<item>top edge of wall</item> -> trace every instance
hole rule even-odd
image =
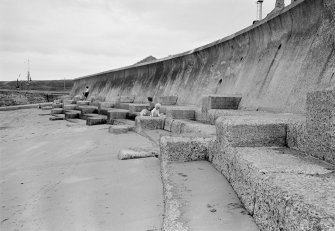
[[[207,49],[214,46],[228,41],[232,39],[248,32],[262,25],[284,13],[288,11],[307,0],[298,0],[283,8],[284,9],[277,11],[279,12],[271,13],[271,12],[263,19],[250,26],[243,29],[231,35],[227,36],[223,38],[202,46],[191,50],[173,55],[152,61],[147,62],[135,65],[131,65],[106,71],[96,73],[76,78],[73,80],[79,80],[97,76],[98,75],[106,74],[133,68],[140,67],[156,63],[164,62],[165,61],[170,60],[188,55]]]

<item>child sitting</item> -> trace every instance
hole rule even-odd
[[[159,117],[160,115],[159,110],[161,106],[161,104],[157,103],[155,106],[155,107],[151,112],[150,116],[153,117]]]
[[[153,102],[153,98],[151,97],[146,98],[148,99],[149,104],[147,108],[142,110],[140,113],[141,116],[150,116],[150,112],[154,109],[155,106]]]

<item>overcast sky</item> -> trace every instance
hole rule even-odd
[[[0,80],[16,80],[21,73],[21,79],[25,79],[27,68],[27,60],[30,59],[30,69],[33,80],[70,79],[133,64],[150,55],[159,58],[193,49],[232,34],[250,25],[256,16],[256,0],[0,0]],[[275,0],[264,0],[263,9],[264,16],[274,8]]]

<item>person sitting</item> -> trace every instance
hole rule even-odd
[[[85,98],[86,101],[89,94],[89,88],[90,87],[86,86],[86,89],[84,93],[83,94]]]
[[[150,116],[151,111],[155,108],[155,104],[153,102],[153,98],[151,97],[146,98],[148,99],[149,104],[147,108],[142,110],[140,113],[141,116]]]
[[[151,115],[149,116],[154,117],[159,117],[160,115],[159,110],[161,106],[162,105],[158,103],[154,106],[156,107],[151,111]]]

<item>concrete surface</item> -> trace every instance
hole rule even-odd
[[[109,100],[120,95],[131,95],[136,96],[136,101],[145,102],[148,95],[156,97],[171,95],[178,96],[178,105],[201,105],[201,99],[203,95],[218,95],[241,94],[243,97],[240,103],[240,108],[243,109],[301,113],[305,112],[307,92],[328,87],[335,87],[335,54],[334,50],[335,38],[335,28],[334,24],[335,12],[335,0],[300,0],[275,14],[227,37],[198,48],[145,64],[140,64],[95,74],[75,79],[71,95],[80,94],[87,84],[93,95],[104,97]]]
[[[162,185],[160,177],[160,164],[157,158],[140,159],[125,161],[118,161],[117,156],[119,150],[133,148],[152,148],[151,141],[142,136],[132,133],[117,136],[108,133],[108,125],[88,127],[80,119],[73,123],[65,121],[48,121],[49,115],[43,111],[30,109],[10,112],[0,112],[0,178],[0,202],[1,206],[0,219],[0,230],[23,230],[27,231],[48,230],[122,230],[127,231],[136,230],[160,230],[163,210]]]
[[[170,131],[171,132],[175,134],[196,133],[200,135],[214,135],[216,134],[216,130],[215,126],[206,124],[200,122],[189,120],[177,120],[170,118],[166,118],[165,121],[164,126],[164,130]]]
[[[166,117],[168,117],[174,119],[184,119],[195,120],[195,109],[187,107],[168,107],[166,110]]]
[[[109,133],[116,134],[121,134],[128,133],[131,129],[132,127],[128,125],[113,125],[109,127]]]
[[[175,105],[177,104],[178,96],[161,96],[159,97],[157,102],[161,104],[162,105]]]
[[[165,205],[165,215],[163,223],[163,231],[182,231],[186,230],[197,231],[202,231],[206,230],[215,231],[257,231],[258,229],[251,217],[241,204],[234,191],[225,178],[218,172],[206,161],[198,161],[194,162],[181,163],[175,162],[162,162],[162,176],[164,185]]]
[[[66,103],[63,107],[64,110],[75,110],[77,106],[78,105],[72,104],[70,104],[66,105]]]
[[[118,159],[123,160],[136,159],[141,158],[158,157],[159,155],[159,151],[157,150],[151,149],[153,150],[148,150],[138,149],[138,148],[134,150],[128,149],[124,149],[119,151],[118,155]]]
[[[107,116],[103,115],[95,115],[97,116],[88,117],[86,120],[86,125],[91,126],[98,125],[107,124]]]
[[[327,162],[335,164],[335,88],[332,90],[328,90],[312,92],[307,95],[307,118],[306,122],[307,142],[307,153],[320,159],[327,161]]]
[[[127,115],[129,112],[129,110],[119,109],[113,108],[107,111],[107,123],[112,124],[115,119],[126,119]]]
[[[211,109],[218,109],[237,110],[239,106],[239,104],[242,98],[242,96],[226,96],[214,95],[210,95],[208,96],[204,96],[202,99],[202,111],[205,112],[206,112]]]
[[[152,130],[155,129],[164,129],[164,127],[165,117],[159,117],[141,116],[137,116],[135,119],[135,125],[137,130],[148,129]]]
[[[59,103],[55,104],[57,103],[53,103],[52,106],[52,108],[63,108],[63,104]]]
[[[53,108],[51,111],[51,115],[59,114],[63,114],[64,112],[65,111],[61,108]]]
[[[129,104],[129,109],[130,113],[141,112],[142,110],[147,108],[148,106],[148,104]]]

